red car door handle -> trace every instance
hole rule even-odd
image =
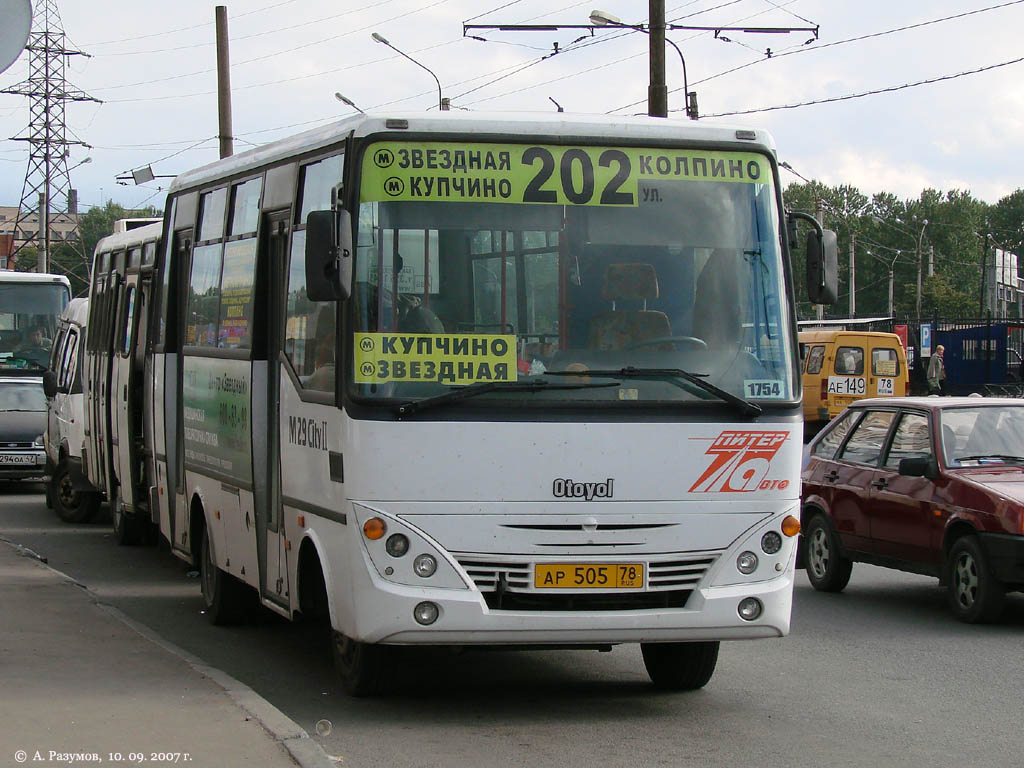
[[[871,485],[880,490],[885,488],[889,485],[886,479],[882,478],[872,482]]]
[[[835,482],[839,477],[839,473],[835,469],[824,475],[824,479],[830,482]]]

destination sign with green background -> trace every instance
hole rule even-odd
[[[770,183],[771,171],[768,158],[758,153],[680,149],[445,142],[377,142],[368,148],[363,158],[361,196],[362,202],[381,201],[481,202],[630,207],[640,204],[639,181],[712,181],[738,183]]]

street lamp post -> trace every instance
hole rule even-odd
[[[443,98],[442,93],[441,85],[439,80],[434,72],[424,65],[399,49],[392,44],[385,38],[377,32],[373,32],[371,36],[374,41],[381,43],[385,45],[428,72],[434,79],[437,85],[439,101],[439,109],[443,111],[448,110],[448,102]]]
[[[882,258],[874,254],[869,250],[864,252],[870,257],[880,262],[886,266],[888,273],[888,317],[894,317],[894,266],[902,251],[897,250],[891,261]]]
[[[648,26],[626,24],[612,14],[599,10],[592,11],[589,18],[594,27],[613,27],[631,29],[647,34],[650,39],[650,54],[649,116],[667,117],[667,86],[665,78],[664,45],[669,44],[675,49],[681,61],[683,77],[685,112],[690,119],[698,120],[696,93],[689,92],[686,65],[684,55],[676,43],[665,37],[664,10],[664,0],[651,0],[650,18],[652,23]],[[660,16],[657,6],[660,5]]]
[[[923,263],[922,254],[922,246],[924,233],[929,221],[923,218],[923,224],[919,233],[916,239],[916,248],[915,252],[917,261],[917,284],[916,303],[915,307],[918,318],[921,316]],[[881,224],[885,224],[899,231],[908,236],[913,238],[915,236],[911,232],[896,225],[891,222],[876,215],[872,215],[872,219],[877,223]],[[906,224],[901,219],[895,219],[902,224]]]

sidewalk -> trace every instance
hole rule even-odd
[[[246,686],[168,644],[115,609],[98,603],[93,595],[66,576],[39,562],[31,552],[0,540],[0,768],[19,765],[113,763],[179,764],[197,768],[278,768],[297,765],[320,768],[333,764],[305,731]]]

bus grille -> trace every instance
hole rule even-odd
[[[718,557],[718,552],[676,555],[664,560],[647,560],[647,585],[645,590],[606,592],[584,591],[571,593],[536,590],[532,584],[533,563],[527,559],[509,559],[476,555],[461,557],[457,560],[480,591],[489,607],[495,610],[567,611],[635,610],[684,607],[692,591]]]

